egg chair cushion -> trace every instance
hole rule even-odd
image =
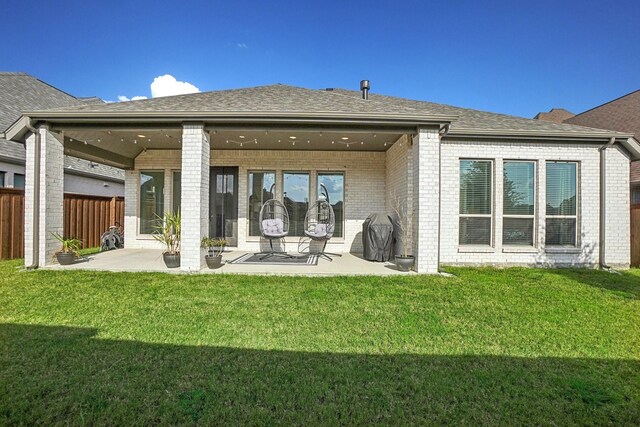
[[[327,228],[327,224],[319,223],[315,225],[315,227],[311,230],[305,230],[305,233],[308,237],[318,239],[322,239],[327,237],[328,232]]]
[[[266,219],[262,221],[263,231],[264,236],[269,237],[277,238],[286,236],[288,234],[284,230],[284,224],[281,218],[276,218],[274,219]]]

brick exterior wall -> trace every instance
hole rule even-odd
[[[286,171],[310,171],[311,199],[315,192],[317,171],[342,171],[345,175],[345,238],[333,238],[327,249],[334,252],[362,252],[361,229],[363,221],[372,212],[391,212],[392,195],[397,194],[414,211],[414,253],[417,257],[417,270],[423,272],[434,272],[438,264],[461,265],[565,265],[596,266],[599,260],[600,157],[598,149],[602,144],[585,144],[558,142],[465,140],[446,138],[441,143],[435,129],[423,129],[409,144],[409,136],[400,138],[387,152],[336,152],[229,150],[211,151],[209,165],[214,166],[239,166],[238,250],[254,251],[260,250],[260,238],[247,236],[247,197],[248,174],[250,170],[276,171],[277,197],[282,195],[282,174]],[[493,243],[491,247],[474,248],[458,246],[459,162],[461,158],[494,160]],[[546,160],[579,161],[579,248],[562,252],[545,250],[544,240]],[[536,197],[535,244],[533,248],[515,248],[502,246],[502,177],[504,160],[531,160],[536,162]],[[619,148],[611,148],[607,155],[607,176],[608,194],[606,263],[616,267],[627,267],[629,263],[629,221],[628,191],[629,167],[627,158]],[[125,230],[127,247],[160,247],[148,236],[138,236],[139,170],[165,170],[165,207],[171,207],[172,172],[182,169],[181,151],[149,150],[136,158],[135,171],[127,171],[125,178],[126,206]],[[284,248],[290,252],[298,250],[300,238],[289,237]],[[438,157],[442,164],[441,198],[438,195]],[[419,158],[422,162],[418,165],[413,161]],[[440,242],[440,252],[438,260],[438,238]],[[209,207],[201,198],[202,207]],[[440,204],[440,224],[437,219]]]
[[[554,143],[530,141],[509,141],[501,142],[481,140],[461,140],[445,139],[442,145],[442,183],[441,228],[440,243],[442,264],[463,265],[563,265],[596,266],[599,260],[600,156],[598,149],[601,144]],[[458,245],[459,181],[459,159],[490,159],[494,162],[493,247],[467,247]],[[545,250],[544,237],[546,210],[545,206],[546,170],[546,160],[579,161],[578,250],[563,253]],[[504,160],[536,160],[536,194],[535,247],[527,249],[510,248],[502,246],[502,181]],[[608,262],[614,266],[629,267],[629,227],[627,194],[629,170],[628,160],[616,147],[608,157],[608,193],[607,242],[611,245],[610,237],[620,242],[619,246],[608,247],[606,253]]]
[[[625,181],[629,176],[630,161],[628,157],[617,145],[606,150],[606,203],[605,264],[614,267],[622,268],[629,267],[630,261],[630,202],[628,189],[630,185]]]
[[[640,161],[636,161],[631,163],[630,172],[630,179],[631,183],[636,185],[640,185]]]
[[[317,184],[317,172],[344,172],[345,200],[345,236],[341,238],[334,237],[328,242],[327,250],[333,252],[354,252],[358,253],[362,251],[362,223],[371,212],[386,212],[385,197],[386,156],[384,152],[291,151],[243,150],[211,150],[210,166],[239,166],[238,205],[238,250],[257,251],[265,246],[259,237],[247,237],[248,222],[247,191],[249,171],[276,171],[277,181],[276,193],[278,198],[282,196],[282,174],[286,171],[303,171],[310,172],[310,198],[314,200]],[[170,173],[181,169],[181,152],[173,150],[149,150],[136,158],[134,174],[139,175],[139,170],[165,170],[165,207],[171,207],[172,182]],[[125,220],[127,227],[125,231],[127,248],[159,248],[158,244],[149,237],[137,235],[138,182],[133,183],[134,178],[127,173],[125,180],[126,203],[125,216],[129,218],[128,212],[136,211],[136,221]],[[286,250],[297,251],[300,243],[300,237],[287,237],[286,242]],[[127,182],[136,190],[135,198],[129,197]],[[131,208],[129,200],[135,200],[135,206]],[[182,204],[182,214],[184,219],[184,198]],[[186,187],[183,180],[183,192]]]
[[[409,212],[413,212],[413,182],[412,151],[408,136],[404,135],[395,142],[386,152],[386,210],[388,215],[395,219],[394,205],[398,202],[401,205],[405,206]],[[413,233],[410,234],[407,244],[409,248],[413,248]],[[403,252],[402,247],[402,242],[395,247],[395,253],[400,254]],[[409,226],[412,230],[412,222],[409,220]]]

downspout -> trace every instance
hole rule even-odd
[[[607,199],[606,194],[606,150],[615,144],[615,137],[612,137],[608,143],[599,148],[600,154],[600,216],[599,239],[599,262],[600,268],[608,269],[610,268],[605,262],[606,242],[605,244],[606,236],[606,203]]]
[[[34,170],[33,183],[34,187],[33,196],[33,224],[31,224],[33,232],[33,243],[32,241],[33,259],[32,264],[26,267],[28,270],[37,268],[39,264],[39,215],[40,193],[40,184],[41,142],[41,136],[39,131],[30,124],[27,124],[27,129],[35,135],[34,148]]]

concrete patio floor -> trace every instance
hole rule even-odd
[[[394,264],[389,262],[371,262],[363,259],[361,255],[348,253],[343,254],[342,257],[334,257],[332,262],[320,258],[317,265],[281,265],[229,264],[227,263],[247,253],[243,251],[228,251],[223,254],[224,265],[220,269],[212,270],[205,267],[199,272],[210,274],[245,274],[268,275],[295,275],[318,276],[353,275],[401,275],[416,274],[412,272],[404,272],[397,270]],[[91,270],[121,272],[151,272],[184,273],[178,269],[170,269],[165,266],[162,257],[162,251],[153,249],[122,249],[90,255],[69,266],[53,265],[45,268],[59,270]]]

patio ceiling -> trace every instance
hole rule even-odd
[[[275,128],[232,128],[218,127],[209,130],[212,150],[274,150],[337,151],[387,151],[406,131],[399,129],[361,129]],[[123,168],[132,168],[134,159],[145,150],[177,150],[181,148],[182,129],[177,127],[161,128],[134,128],[124,129],[61,127],[53,129],[64,136],[66,154]]]

